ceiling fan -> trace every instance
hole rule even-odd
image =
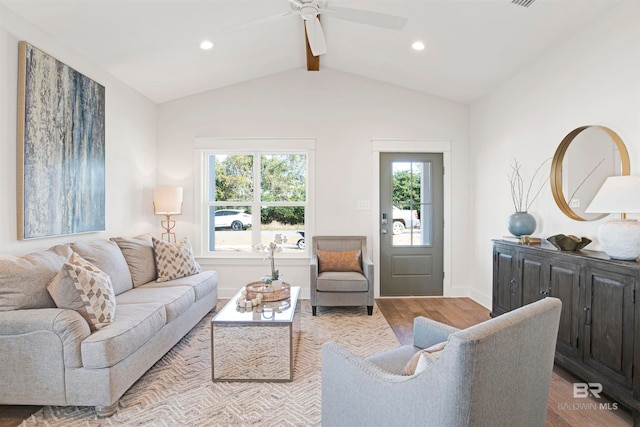
[[[320,20],[320,14],[354,22],[396,30],[401,30],[407,22],[406,18],[396,16],[382,13],[350,8],[336,7],[329,8],[326,1],[316,0],[289,0],[291,10],[285,13],[261,19],[259,21],[290,15],[298,15],[303,19],[305,28],[307,51],[307,68],[310,72],[319,70],[319,56],[327,53],[326,41]]]

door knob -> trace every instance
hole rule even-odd
[[[386,229],[381,229],[381,234],[387,234],[388,232],[388,230]]]

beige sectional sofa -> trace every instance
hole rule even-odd
[[[118,399],[160,358],[215,307],[218,299],[216,271],[204,271],[171,280],[158,277],[157,252],[149,235],[132,238],[118,238],[58,246],[18,257],[5,255],[0,256],[0,405],[61,405],[95,406],[98,416],[109,416],[117,410]],[[61,298],[51,286],[69,264],[74,253],[109,276],[115,297],[115,313],[101,328],[96,328],[81,310],[57,307],[56,303]]]

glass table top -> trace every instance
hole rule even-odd
[[[290,291],[290,297],[280,301],[264,302],[248,310],[243,306],[237,306],[236,300],[241,296],[242,289],[239,290],[221,310],[217,313],[213,319],[213,323],[233,323],[292,322],[294,317],[300,289],[300,286],[291,286]]]

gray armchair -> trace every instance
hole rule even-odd
[[[310,272],[310,300],[312,308],[312,315],[316,315],[317,306],[367,306],[368,315],[372,315],[374,300],[374,266],[368,255],[365,236],[313,236],[312,241]],[[334,253],[339,252],[355,251],[359,250],[361,254],[360,265],[362,273],[353,271],[322,271],[318,258],[318,250]]]
[[[322,426],[520,426],[544,426],[560,315],[561,301],[555,298],[546,298],[464,330],[459,330],[423,317],[414,319],[414,345],[407,345],[363,359],[356,356],[334,342],[324,343],[322,351]],[[420,372],[410,376],[399,375],[405,364],[415,352],[446,340],[447,344],[437,359]]]

